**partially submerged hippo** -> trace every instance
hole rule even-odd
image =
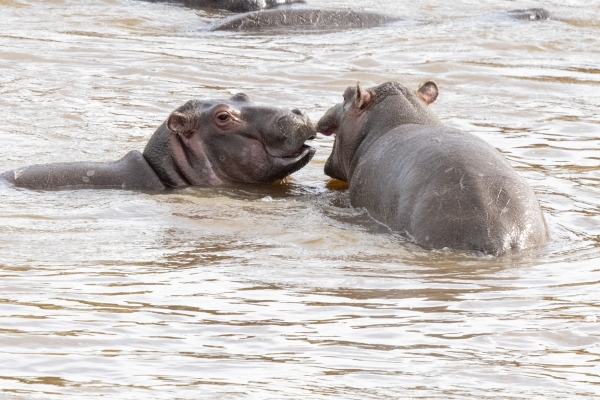
[[[210,26],[208,30],[217,31],[240,31],[279,27],[290,27],[314,29],[339,29],[375,27],[407,19],[396,15],[364,11],[338,10],[326,10],[303,8],[291,8],[289,9],[279,9],[245,13],[220,20]],[[551,19],[550,12],[540,8],[505,11],[493,14],[494,17],[520,20],[535,21]]]
[[[528,21],[540,21],[554,19],[550,12],[542,8],[533,8],[531,9],[519,9],[498,13],[496,15],[507,17],[513,19]]]
[[[293,27],[316,28],[334,29],[345,28],[357,28],[372,27],[402,20],[404,19],[397,16],[364,11],[319,10],[299,8],[295,9],[268,10],[237,15],[217,22],[210,27],[210,30],[217,31],[248,30],[272,27]]]
[[[305,0],[148,0],[146,1],[159,2],[165,2],[180,3],[186,6],[194,8],[221,9],[236,12],[245,12],[256,11],[264,9],[273,8],[284,5],[299,3],[305,3]]]
[[[167,120],[157,129],[147,144],[143,154],[136,150],[130,152],[121,159],[113,162],[75,162],[35,165],[5,172],[0,177],[19,187],[35,189],[52,189],[74,187],[116,188],[160,190],[190,186],[218,186],[239,183],[267,183],[283,178],[305,166],[314,154],[314,149],[303,143],[316,133],[309,120],[298,110],[291,111],[270,107],[255,106],[245,94],[238,94],[227,100],[191,100],[171,113]]]
[[[438,97],[438,87],[431,81],[427,81],[414,93],[396,82],[390,82],[365,90],[359,86],[346,88],[344,101],[327,111],[317,124],[317,131],[327,135],[336,134],[333,150],[325,166],[325,174],[348,183],[351,203],[355,207],[364,207],[374,219],[407,236],[421,246],[434,249],[447,248],[478,251],[488,254],[500,255],[511,250],[518,250],[542,245],[549,240],[546,224],[538,201],[532,189],[496,149],[472,134],[444,126],[426,107]]]

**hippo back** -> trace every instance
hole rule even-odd
[[[353,28],[359,28],[376,26],[401,20],[403,19],[396,16],[363,11],[353,11],[306,9],[276,9],[256,12],[252,12],[231,17],[217,23],[211,26],[210,30],[217,31],[227,31],[248,30],[273,27],[294,27],[328,29]]]
[[[546,224],[536,196],[531,188],[498,151],[484,141],[469,133],[442,126],[403,125],[381,136],[360,158],[350,182],[351,200],[353,206],[366,208],[372,217],[394,230],[404,233],[417,243],[425,247],[437,249],[446,247],[461,250],[477,250],[487,254],[499,255],[511,250],[516,250],[543,245],[549,239]]]

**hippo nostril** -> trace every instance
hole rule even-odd
[[[303,116],[303,113],[298,109],[292,109],[291,112],[297,115],[302,116]]]

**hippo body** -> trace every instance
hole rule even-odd
[[[282,27],[294,27],[330,29],[351,28],[360,28],[377,26],[402,20],[404,19],[398,16],[362,11],[357,11],[323,10],[299,8],[293,9],[269,10],[249,13],[238,15],[219,21],[211,26],[209,30],[218,31],[250,30],[263,28]]]
[[[495,148],[470,133],[444,126],[426,107],[437,98],[437,86],[430,80],[414,94],[396,82],[389,82],[367,90],[348,88],[344,96],[345,102],[329,110],[317,125],[317,131],[327,134],[337,133],[332,152],[325,166],[325,173],[334,178],[348,182],[351,204],[355,207],[364,207],[373,218],[425,248],[435,249],[448,248],[496,255],[542,245],[549,240],[546,224],[538,201],[532,189]]]
[[[373,27],[406,20],[406,18],[390,14],[386,14],[364,11],[336,10],[326,10],[303,8],[287,8],[244,13],[220,20],[210,26],[209,31],[246,31],[266,28],[289,27],[308,29],[341,29]],[[538,21],[552,19],[551,14],[546,10],[539,8],[533,9],[524,9],[505,11],[492,14],[493,19],[502,19],[532,21]]]
[[[527,21],[542,21],[547,20],[554,19],[550,12],[542,8],[534,8],[530,9],[520,9],[512,10],[504,12],[497,13],[496,15],[507,18],[511,19]]]
[[[274,8],[284,5],[288,5],[298,3],[305,3],[305,0],[148,0],[154,2],[163,2],[180,3],[191,8],[214,9],[221,9],[240,13],[245,12],[256,11],[265,9]]]
[[[19,187],[42,190],[83,187],[159,190],[192,186],[225,186],[240,183],[267,183],[283,178],[305,166],[314,154],[314,149],[303,143],[314,135],[314,128],[308,119],[298,110],[289,111],[277,108],[255,106],[245,94],[238,94],[227,100],[191,100],[171,113],[169,117],[154,133],[143,152],[132,151],[118,161],[110,162],[73,162],[35,165],[10,171],[0,174],[0,178]]]
[[[20,187],[36,189],[49,189],[86,186],[91,187],[108,187],[128,189],[165,190],[165,186],[140,152],[136,150],[128,152],[122,159],[112,162],[71,162],[35,165],[18,169],[0,174],[0,177]]]

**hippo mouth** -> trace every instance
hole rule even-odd
[[[312,151],[314,155],[314,148],[308,145],[304,144],[299,148],[299,149],[288,155],[280,158],[287,159],[298,159],[302,158]]]
[[[316,151],[313,147],[303,144],[300,148],[286,156],[273,158],[275,169],[278,171],[272,179],[282,179],[291,174],[299,170],[309,163]]]
[[[267,154],[274,160],[279,160],[287,163],[292,162],[303,158],[308,155],[314,155],[315,149],[305,143],[303,143],[295,150],[287,154],[280,151],[274,151],[263,145]]]

